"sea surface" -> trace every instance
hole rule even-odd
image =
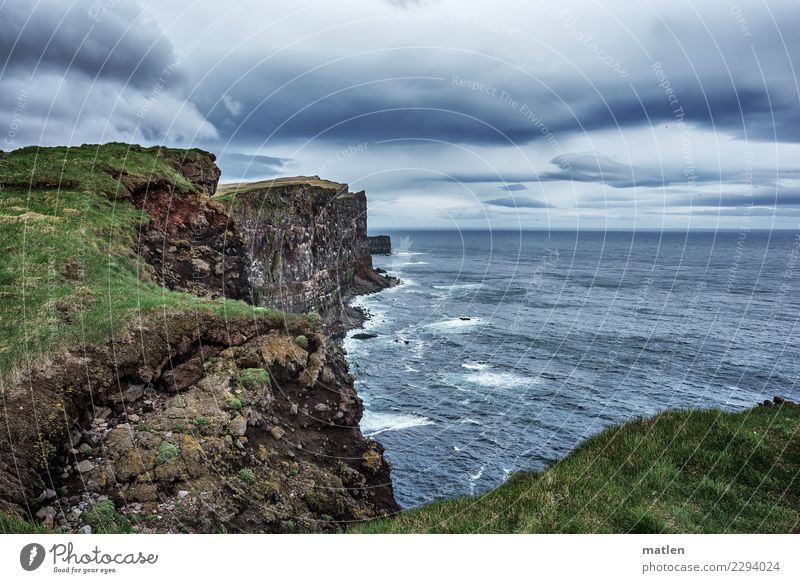
[[[365,434],[382,442],[392,466],[397,501],[405,508],[454,495],[479,493],[502,483],[513,471],[541,468],[566,454],[582,440],[613,424],[672,408],[713,407],[734,411],[746,409],[777,394],[800,400],[800,329],[800,236],[794,232],[628,232],[392,231],[393,256],[374,257],[374,263],[404,281],[397,287],[355,301],[373,315],[364,328],[378,337],[357,341],[350,332],[344,344],[366,411],[360,426]]]

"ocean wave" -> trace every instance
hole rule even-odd
[[[433,425],[433,421],[423,416],[409,414],[376,412],[365,409],[360,425],[362,431],[366,437],[371,437],[389,431],[396,431],[414,427],[422,426]]]
[[[460,333],[469,331],[479,325],[482,321],[478,318],[471,318],[468,320],[463,320],[460,318],[455,318],[424,325],[423,329],[436,332],[445,333]]]
[[[439,290],[456,290],[479,289],[484,285],[481,283],[456,283],[458,284],[440,285],[433,285],[432,288]]]

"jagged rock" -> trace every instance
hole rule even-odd
[[[277,426],[270,428],[270,432],[274,438],[279,440],[282,439],[286,432],[283,428]]]

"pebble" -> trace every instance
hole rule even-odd
[[[92,534],[92,529],[90,525],[84,525],[78,530],[78,534]]]
[[[283,428],[276,426],[275,426],[270,429],[270,432],[275,439],[280,439],[284,436],[286,432]]]
[[[182,490],[178,492],[178,496],[181,500],[189,495],[189,492],[185,490]]]

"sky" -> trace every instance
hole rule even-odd
[[[4,113],[3,151],[29,145],[70,145],[116,141],[203,148],[215,152],[226,182],[292,175],[318,175],[368,192],[370,228],[653,229],[797,229],[800,225],[800,91],[795,64],[800,63],[800,5],[797,0],[633,1],[338,0],[334,1],[0,0],[0,107]]]

